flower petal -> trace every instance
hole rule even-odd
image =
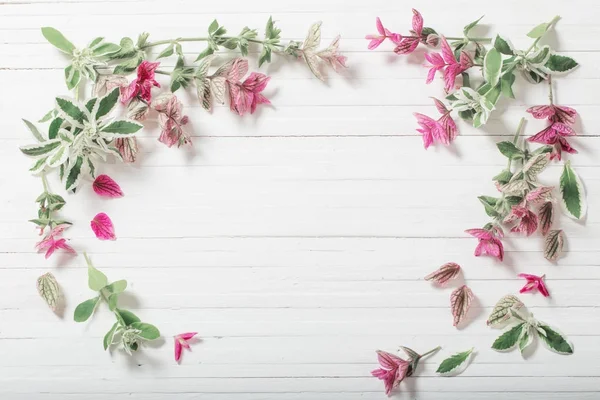
[[[113,198],[123,197],[123,193],[119,185],[111,178],[108,175],[102,174],[95,179],[93,183],[93,189],[95,193],[101,196]]]
[[[180,342],[176,337],[174,340],[174,357],[176,362],[179,362],[181,358],[182,350],[182,346]]]
[[[90,224],[93,231],[97,238],[101,240],[116,240],[113,223],[108,215],[104,213],[99,213],[93,219]]]
[[[413,15],[412,23],[412,27],[415,32],[417,36],[421,36],[423,28],[423,24],[424,22],[421,14],[416,9],[412,9]]]

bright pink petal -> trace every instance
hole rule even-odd
[[[384,40],[386,38],[373,38],[367,37],[367,39],[371,39],[370,44],[369,42],[368,48],[369,50],[373,50],[377,48]]]
[[[412,11],[413,13],[412,26],[413,30],[416,34],[416,36],[421,36],[423,28],[423,20],[422,16],[417,10],[413,9]]]
[[[126,104],[130,102],[133,98],[137,96],[139,89],[137,83],[137,79],[135,79],[128,85],[130,86],[124,86],[120,87],[120,99],[123,104]]]
[[[548,291],[543,278],[545,278],[542,276],[538,282],[538,289],[541,294],[545,297],[549,297],[550,295]]]
[[[535,135],[527,139],[529,142],[533,142],[543,144],[553,144],[557,142],[558,136],[557,132],[549,126]]]
[[[179,362],[181,358],[182,350],[182,346],[180,342],[177,338],[175,338],[174,343],[174,357],[176,362]]]
[[[556,130],[560,135],[565,136],[572,136],[576,135],[573,129],[567,125],[563,123],[559,122],[556,122],[551,125],[552,129]]]
[[[116,240],[113,223],[108,215],[104,213],[99,213],[93,219],[90,224],[93,231],[97,238],[101,240]]]
[[[480,239],[489,239],[492,237],[491,233],[487,230],[479,228],[474,228],[476,229],[469,229],[465,231],[466,233],[470,234],[470,235]]]
[[[531,113],[534,118],[539,119],[545,119],[550,117],[554,115],[556,113],[555,112],[554,108],[550,105],[545,105],[541,106],[533,106],[526,110],[527,112]]]
[[[560,122],[568,124],[574,124],[577,113],[575,109],[569,107],[563,106],[554,106],[555,114],[551,119],[554,122]]]
[[[177,336],[186,341],[192,339],[196,334],[197,336],[197,332],[187,332],[189,333],[184,333],[177,335]]]
[[[58,240],[54,243],[54,247],[65,250],[66,252],[75,254],[76,252],[69,244],[68,246],[66,239],[62,238]]]
[[[377,351],[377,355],[379,364],[384,368],[389,370],[397,368],[400,365],[407,362],[401,358],[393,354],[383,351]]]
[[[449,111],[448,110],[442,101],[439,100],[435,98],[432,98],[437,109],[440,114],[445,114]]]
[[[415,38],[402,38],[395,49],[394,50],[395,53],[399,55],[408,54],[413,52],[417,47],[419,43],[419,40]]]
[[[379,17],[377,17],[376,20],[376,24],[377,30],[381,35],[385,35],[385,29]]]
[[[123,197],[123,193],[119,185],[111,178],[108,175],[102,174],[95,179],[93,183],[93,189],[95,193],[101,196],[113,198]]]
[[[450,65],[455,64],[457,64],[457,61],[452,50],[445,37],[441,36],[441,44],[442,56],[445,62]]]
[[[530,292],[537,288],[538,284],[534,281],[528,281],[520,290],[519,292],[521,293],[525,293]]]
[[[444,129],[446,134],[445,136],[444,143],[447,144],[455,139],[457,135],[457,127],[455,121],[451,117],[449,113],[447,113],[438,120]]]

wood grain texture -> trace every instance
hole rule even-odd
[[[403,344],[422,352],[441,344],[444,350],[424,362],[417,376],[404,382],[396,399],[443,400],[517,399],[532,400],[590,400],[599,398],[600,220],[596,211],[600,194],[600,80],[599,3],[592,0],[479,2],[463,0],[406,2],[326,0],[199,2],[195,0],[25,0],[0,2],[0,158],[3,167],[0,189],[0,398],[8,400],[257,400],[372,400],[385,398],[382,383],[369,376],[376,365],[375,349],[394,351]],[[41,190],[40,180],[27,175],[28,161],[17,149],[30,139],[19,117],[37,120],[52,106],[54,95],[67,94],[62,77],[65,60],[40,34],[40,26],[55,26],[80,45],[101,34],[114,41],[148,30],[153,40],[201,34],[214,17],[234,32],[247,25],[261,30],[271,13],[287,39],[301,39],[311,22],[322,19],[324,42],[340,33],[350,69],[322,84],[301,64],[278,58],[262,71],[273,76],[265,93],[274,103],[251,116],[237,117],[221,106],[211,115],[203,111],[191,92],[181,96],[191,122],[194,148],[171,150],[158,143],[156,122],[150,120],[142,134],[140,163],[130,166],[109,164],[101,168],[119,182],[126,196],[113,201],[96,197],[87,181],[79,194],[68,196],[64,212],[76,225],[68,232],[76,249],[87,252],[110,280],[127,279],[130,284],[124,303],[161,329],[164,338],[133,357],[103,351],[100,339],[113,321],[104,307],[86,325],[72,322],[73,307],[89,296],[83,259],[59,256],[47,262],[32,250],[37,235],[27,222],[36,212],[33,200]],[[412,112],[434,113],[429,96],[442,96],[442,82],[426,86],[421,54],[397,58],[386,44],[368,53],[363,35],[375,32],[374,19],[379,15],[388,27],[403,33],[409,28],[412,5],[421,10],[427,24],[449,35],[460,34],[463,25],[485,13],[483,35],[504,34],[517,46],[527,46],[529,28],[558,14],[564,17],[547,40],[562,54],[576,57],[582,67],[555,82],[556,102],[576,107],[581,114],[573,144],[581,152],[570,159],[586,185],[590,213],[582,224],[561,216],[558,225],[567,235],[567,256],[552,265],[542,258],[542,237],[507,239],[505,263],[472,256],[476,242],[463,231],[487,222],[476,196],[495,192],[491,179],[506,163],[493,144],[512,135],[527,106],[546,102],[546,87],[516,82],[517,101],[502,102],[485,129],[476,130],[462,123],[455,147],[423,150]],[[484,323],[499,296],[517,292],[524,282],[515,276],[521,272],[544,274],[552,297],[521,296],[538,318],[558,326],[574,343],[575,355],[559,356],[538,345],[535,354],[524,361],[517,352],[499,354],[489,348],[498,333]],[[466,281],[476,297],[464,328],[453,329],[449,304],[450,290],[438,290],[421,278],[449,260],[462,264],[463,274],[454,287]],[[51,313],[36,292],[35,279],[51,270],[65,294],[66,315],[62,320]],[[458,378],[437,378],[434,370],[445,356],[474,346],[478,350],[471,366]],[[108,212],[116,226],[117,242],[98,242],[88,226],[96,212]],[[177,366],[172,360],[172,335],[196,329],[201,339]],[[553,165],[542,178],[547,184],[556,183],[561,167]],[[188,42],[183,48],[190,62],[204,46]],[[545,123],[529,119],[525,133],[536,133]],[[251,70],[257,68],[255,47],[251,53]]]

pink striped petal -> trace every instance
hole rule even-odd
[[[95,193],[101,196],[113,198],[123,197],[123,193],[119,185],[111,178],[107,175],[103,174],[97,177],[93,183],[93,189]]]
[[[174,353],[175,361],[178,362],[179,362],[181,358],[182,348],[181,342],[176,338],[175,337],[174,348]]]
[[[99,213],[93,219],[90,224],[93,231],[97,238],[101,240],[116,240],[113,223],[108,215],[104,213]]]

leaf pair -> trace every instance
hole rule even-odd
[[[160,332],[154,325],[142,322],[135,314],[130,311],[117,308],[114,310],[117,320],[103,338],[103,346],[105,351],[114,343],[116,338],[120,336],[126,351],[130,354],[138,349],[140,340],[154,340],[160,338]]]

